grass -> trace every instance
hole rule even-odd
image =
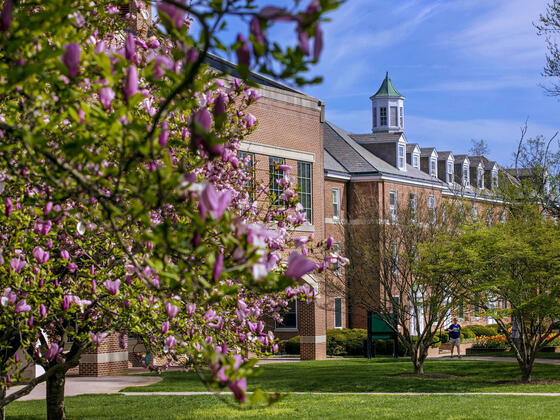
[[[240,410],[230,405],[225,404],[213,396],[152,396],[89,395],[66,398],[67,415],[69,419],[95,418],[100,419],[264,419],[357,419],[372,418],[395,419],[411,418],[420,419],[490,419],[494,420],[509,419],[556,419],[560,408],[560,399],[556,397],[526,396],[391,396],[291,395],[270,407],[246,410]],[[15,402],[7,407],[7,418],[27,420],[44,419],[45,413],[44,401]]]
[[[408,377],[399,375],[411,372],[412,366],[410,360],[376,359],[369,361],[362,359],[347,359],[326,361],[293,362],[263,365],[260,375],[248,379],[248,390],[259,388],[265,391],[294,392],[422,392],[560,392],[560,366],[556,365],[535,364],[532,377],[535,381],[558,381],[558,383],[519,384],[514,382],[520,379],[520,371],[516,362],[489,362],[469,360],[443,360],[425,361],[424,372],[430,374],[454,375],[453,378]],[[162,373],[163,381],[144,387],[132,387],[124,390],[129,392],[196,391],[205,391],[204,387],[193,373],[186,374],[180,370]]]

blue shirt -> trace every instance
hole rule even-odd
[[[449,331],[449,337],[452,339],[456,339],[460,338],[460,331],[461,327],[459,324],[455,325],[451,324],[448,329]]]

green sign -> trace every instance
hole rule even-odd
[[[390,325],[396,326],[396,320],[394,316],[390,315],[385,315],[371,314],[371,327],[372,337],[375,339],[389,339],[394,337],[394,331]]]

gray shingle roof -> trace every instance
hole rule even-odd
[[[349,134],[351,138],[359,143],[364,142],[377,142],[381,143],[386,142],[397,142],[403,135],[403,133],[373,133],[371,134]]]
[[[435,148],[433,147],[430,147],[426,148],[420,148],[421,153],[421,157],[426,157],[431,156],[431,155],[435,150]],[[436,153],[437,155],[437,150]]]
[[[409,143],[411,144],[407,144],[406,149],[407,153],[412,153],[417,147],[420,151],[418,144],[414,143]]]
[[[327,121],[324,125],[324,147],[334,160],[350,173],[356,175],[363,174],[382,173],[409,179],[428,181],[435,184],[443,184],[440,180],[429,175],[407,164],[407,171],[402,171],[386,162],[357,143],[351,135],[335,125]]]
[[[344,173],[348,173],[348,172],[345,167],[340,164],[327,150],[324,150],[324,169],[328,171],[334,171]]]
[[[467,155],[463,154],[459,155],[455,155],[455,163],[461,163],[467,159],[468,157]]]

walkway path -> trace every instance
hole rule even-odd
[[[484,356],[463,356],[461,360],[477,360],[481,361],[504,362],[512,362],[517,363],[517,359],[513,357],[506,357]],[[535,363],[549,364],[560,365],[560,359],[550,359],[536,358]],[[457,360],[455,358],[448,360]],[[440,356],[439,360],[443,359]]]
[[[560,393],[535,393],[505,392],[456,392],[444,393],[440,392],[426,393],[403,392],[401,393],[375,392],[284,392],[285,394],[296,395],[358,395],[381,396],[458,396],[481,395],[519,396],[541,396],[560,397]],[[215,395],[215,392],[207,391],[198,392],[192,391],[188,391],[186,392],[123,392],[119,394],[127,396],[187,396],[210,395]],[[232,395],[232,392],[222,392],[221,395]],[[252,392],[247,392],[247,394],[252,394]]]
[[[94,377],[67,377],[65,384],[65,397],[86,394],[111,394],[118,393],[120,390],[130,386],[141,386],[150,385],[161,381],[162,377],[146,376],[116,376]],[[29,394],[17,400],[19,401],[46,399],[46,384],[43,382],[35,387]],[[12,388],[8,391],[8,395],[22,388],[22,386],[17,386]]]

